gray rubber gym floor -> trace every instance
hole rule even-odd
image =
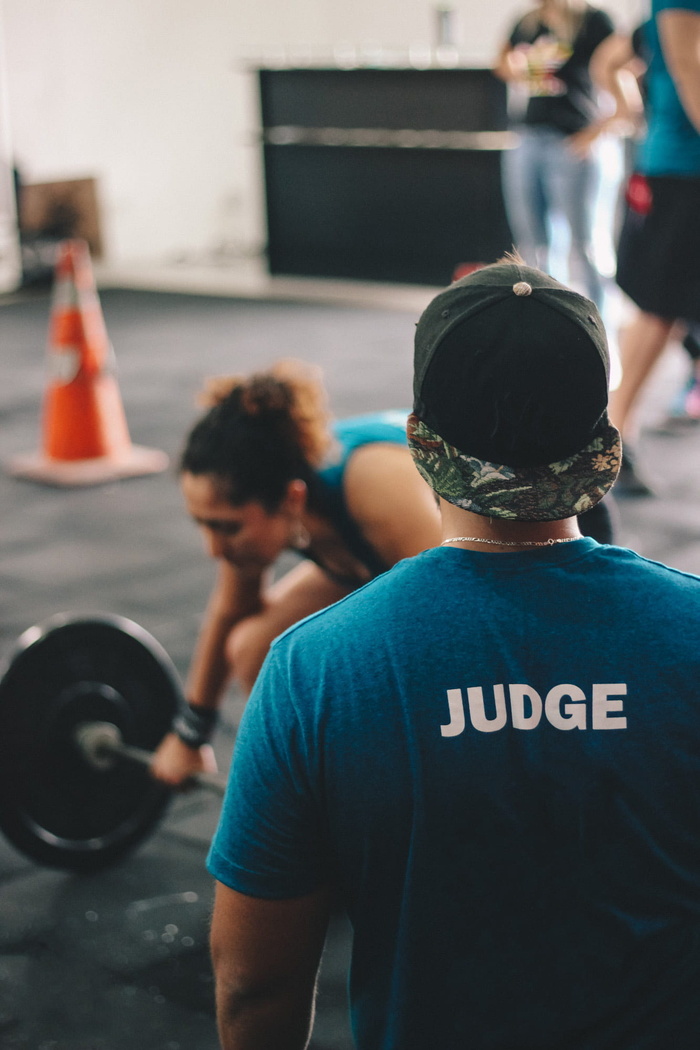
[[[203,862],[220,804],[214,796],[200,790],[174,799],[166,816],[141,847],[113,867],[88,877],[40,867],[0,839],[0,1045],[9,1050],[213,1050],[217,1046],[206,939],[212,887]],[[119,366],[119,382],[133,442],[161,449],[176,459],[183,435],[198,412],[193,401],[204,375],[247,371],[288,355],[321,364],[336,415],[410,404],[413,313],[404,310],[239,300],[111,290],[102,292],[101,302]],[[19,633],[58,612],[119,614],[133,619],[159,639],[183,675],[213,574],[195,530],[184,515],[173,471],[81,490],[52,488],[0,475],[2,508],[0,656],[8,656]],[[621,544],[685,570],[700,573],[700,426],[660,427],[688,365],[678,346],[668,352],[645,402],[640,456],[658,492],[654,499],[618,500]],[[37,448],[49,308],[49,293],[35,292],[0,300],[2,458]],[[345,1050],[350,1047],[345,1008],[348,930],[339,917],[330,934],[323,968],[313,1046],[317,1050]],[[222,769],[226,769],[243,702],[232,690],[216,748]]]

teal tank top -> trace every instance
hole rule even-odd
[[[392,443],[407,447],[406,422],[410,410],[388,410],[349,418],[333,422],[332,431],[335,440],[334,445],[319,473],[321,509],[341,535],[348,550],[375,576],[385,571],[389,568],[365,539],[349,513],[345,502],[343,485],[345,469],[352,454],[364,445],[376,443]],[[336,581],[343,584],[357,584],[356,580],[351,580],[332,573],[309,552],[306,556],[315,561]]]

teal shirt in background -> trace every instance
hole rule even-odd
[[[646,78],[648,93],[648,128],[646,137],[640,148],[638,169],[646,175],[700,177],[700,135],[686,115],[667,66],[662,52],[656,20],[658,14],[666,10],[683,10],[700,14],[700,0],[653,0],[652,11],[653,16],[645,26],[651,56]]]

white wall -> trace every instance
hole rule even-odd
[[[14,155],[27,182],[96,175],[99,181],[107,256],[112,262],[196,260],[255,248],[264,241],[264,219],[260,167],[256,83],[247,66],[275,61],[321,61],[352,47],[361,56],[379,48],[405,54],[413,46],[435,44],[436,5],[423,0],[277,0],[0,0],[6,45],[8,104]],[[453,0],[459,48],[469,63],[488,65],[511,21],[524,5],[517,0]],[[610,0],[603,4],[621,26],[630,27],[644,11],[644,0]]]
[[[12,148],[9,119],[9,108],[7,104],[6,67],[2,22],[0,19],[0,292],[10,291],[17,287],[21,276],[19,245],[16,221],[15,199],[12,170]]]

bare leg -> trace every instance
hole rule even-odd
[[[613,423],[627,440],[633,438],[636,432],[632,413],[642,388],[654,366],[664,350],[673,325],[673,321],[650,314],[641,312],[621,334],[620,341],[620,356],[622,375],[619,386],[610,395],[610,416]]]
[[[350,593],[353,588],[336,583],[325,574],[318,566],[310,562],[303,562],[286,574],[265,592],[262,611],[239,622],[229,636],[226,646],[226,655],[234,673],[235,680],[247,695],[251,690],[273,639],[285,630],[303,618],[326,607]]]

